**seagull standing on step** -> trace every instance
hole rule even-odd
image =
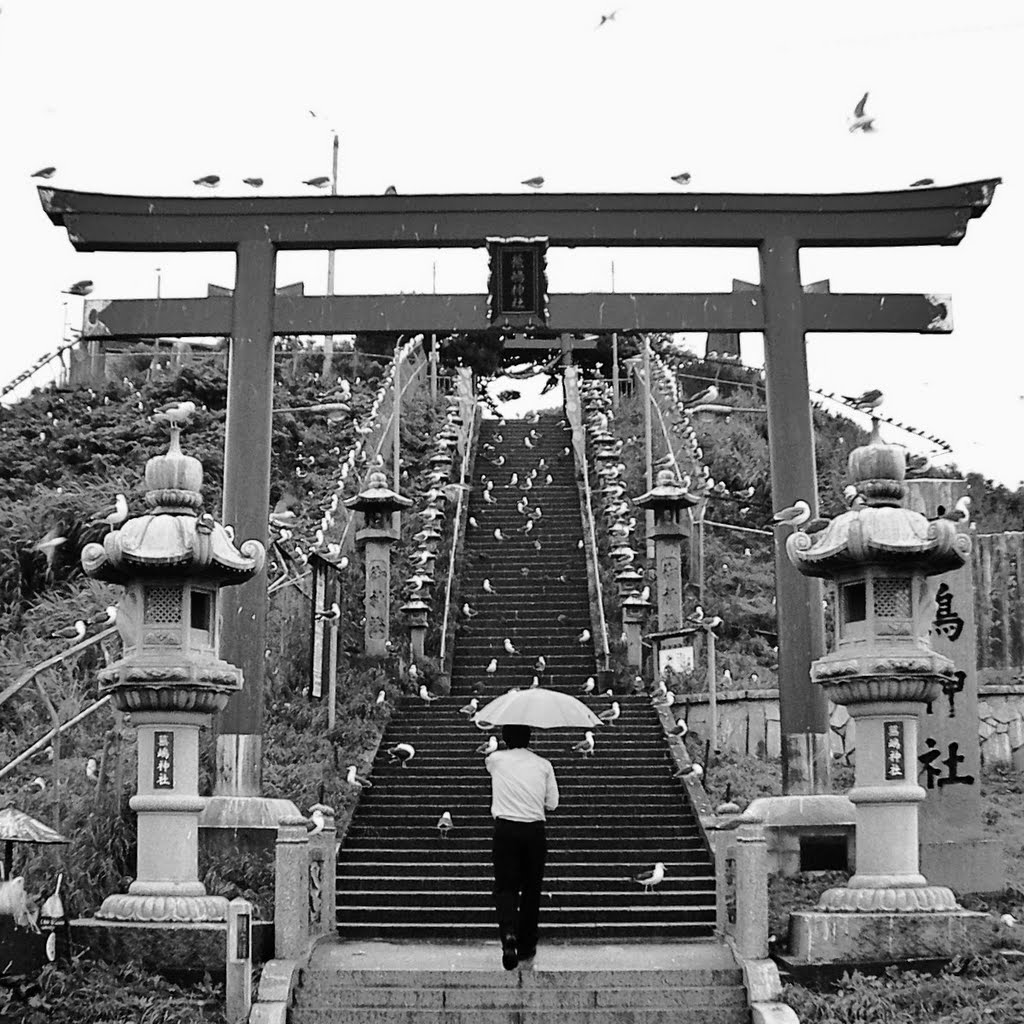
[[[589,730],[585,732],[585,738],[581,741],[573,746],[572,749],[581,753],[581,757],[589,757],[593,754],[595,747],[594,733]]]
[[[686,736],[689,730],[685,719],[680,717],[676,721],[675,727],[669,730],[668,736],[682,740]]]
[[[497,671],[498,666],[498,662],[497,658],[492,658],[489,662],[485,670],[488,675],[494,675]]]
[[[453,822],[452,817],[449,811],[445,810],[440,816],[437,823],[437,828],[442,839],[447,839],[450,832],[453,827]]]
[[[435,695],[430,692],[425,684],[421,684],[418,691],[420,699],[428,703],[440,699],[440,695]]]
[[[539,674],[543,674],[546,669],[546,660],[543,655],[538,657],[535,666],[535,671]]]
[[[608,725],[612,725],[620,716],[620,704],[616,701],[612,701],[610,708],[599,713],[598,718]]]
[[[590,629],[584,628],[577,638],[577,643],[582,646],[588,643],[591,639],[591,634]]]
[[[503,647],[506,653],[513,656],[518,656],[522,653],[517,649],[509,638],[505,638],[503,642]]]
[[[478,746],[474,752],[488,756],[498,750],[498,738],[493,734],[488,740]]]
[[[369,780],[358,775],[356,765],[352,764],[347,767],[346,782],[350,785],[354,786],[360,789],[367,788],[372,788],[372,784]]]
[[[400,763],[403,769],[407,768],[408,764],[415,755],[415,749],[412,744],[404,742],[399,742],[387,750],[390,759],[389,764]]]
[[[580,689],[580,692],[586,694],[592,694],[596,685],[595,677],[591,676],[585,680]]]
[[[380,689],[377,695],[375,702],[376,705],[381,705],[385,703],[386,699],[386,693],[384,689]]]
[[[644,887],[644,891],[649,892],[653,891],[654,887],[661,883],[665,877],[665,866],[663,862],[656,862],[652,870],[648,872],[643,872],[630,879],[640,884]]]
[[[479,702],[478,697],[474,697],[465,705],[459,709],[460,714],[471,716],[478,710]]]
[[[462,607],[462,612],[465,617],[469,619],[477,617],[480,613],[476,610],[472,609],[468,602],[465,602]]]
[[[504,542],[505,538],[500,528],[496,528],[493,532],[494,539],[500,542]]]
[[[498,593],[496,589],[492,585],[489,579],[485,578],[483,581],[482,588],[485,593],[489,594],[494,595]]]

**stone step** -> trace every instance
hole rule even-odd
[[[642,917],[635,915],[629,922],[580,921],[562,924],[544,925],[544,940],[583,943],[662,940],[682,942],[710,938],[714,931],[714,921],[645,922]],[[432,920],[397,922],[377,922],[370,924],[348,923],[339,912],[337,920],[339,938],[346,940],[361,938],[388,941],[424,941],[434,939],[448,941],[493,941],[496,929],[493,920],[485,924],[468,923],[449,925]]]
[[[428,874],[403,874],[357,871],[353,865],[347,865],[351,870],[339,870],[337,877],[338,891],[417,891],[421,889],[434,893],[445,893],[449,890],[459,889],[467,896],[479,892],[490,896],[494,873],[488,870],[448,877],[439,877],[432,871]],[[561,896],[584,894],[599,896],[636,892],[636,885],[621,872],[614,874],[597,874],[591,871],[586,875],[568,876],[560,872],[561,865],[555,864],[545,875],[545,889]],[[714,879],[707,875],[673,875],[667,870],[666,877],[659,887],[659,891],[683,894],[713,891]]]
[[[707,849],[700,840],[667,840],[663,843],[636,841],[610,848],[608,843],[599,841],[589,845],[577,843],[556,843],[549,841],[549,856],[553,862],[567,861],[609,865],[620,864],[631,866],[634,873],[650,867],[656,862],[688,856],[696,863],[703,857],[708,857]],[[442,854],[446,860],[488,863],[491,850],[490,840],[462,843],[442,840],[437,835],[399,843],[389,849],[383,849],[380,843],[369,841],[344,841],[340,852],[346,862],[362,858],[384,862],[400,863],[410,859],[424,859],[429,862],[438,859]]]
[[[706,926],[715,922],[716,907],[710,900],[698,905],[675,901],[671,894],[652,893],[643,897],[624,898],[613,905],[581,904],[574,906],[560,906],[553,900],[542,899],[542,917],[545,933],[559,926],[591,921],[598,917],[602,926],[636,924],[639,918],[649,927],[660,924],[677,925],[683,919],[690,924]],[[493,905],[465,905],[461,899],[452,895],[440,906],[409,901],[403,905],[392,903],[386,906],[374,905],[353,905],[350,893],[345,903],[338,908],[338,921],[350,925],[426,920],[435,925],[464,926],[481,925],[495,929],[495,910]]]
[[[600,860],[560,858],[547,864],[545,876],[549,885],[569,884],[579,880],[596,882],[623,878],[621,865],[614,863],[603,864]],[[371,874],[382,877],[421,877],[425,865],[402,859],[384,859],[371,852],[359,858],[346,857],[338,862],[337,876]],[[448,849],[438,849],[428,863],[433,877],[441,878],[449,876],[470,879],[482,877],[493,878],[493,869],[489,856],[480,855],[453,860]],[[695,856],[687,861],[677,849],[671,857],[661,858],[666,867],[666,883],[670,881],[688,882],[695,878],[706,878],[713,882],[714,878],[713,866],[705,859]]]
[[[528,1011],[528,1017],[520,1009],[423,1009],[401,1010],[394,1008],[369,1008],[337,1009],[332,1006],[312,1006],[302,1005],[293,1009],[289,1016],[290,1024],[528,1024],[590,1024],[681,1024],[679,1007],[634,1009],[609,1008],[574,1011],[545,1009]],[[749,1010],[729,1007],[695,1009],[686,1013],[685,1024],[745,1024],[749,1021]]]
[[[490,883],[482,883],[475,889],[466,888],[456,892],[423,887],[430,879],[421,879],[416,886],[393,885],[388,888],[350,885],[338,891],[344,893],[343,903],[347,920],[356,919],[348,912],[354,907],[385,908],[389,913],[396,908],[409,907],[440,909],[448,913],[456,900],[459,906],[484,911],[493,919],[494,907]],[[631,890],[619,889],[605,891],[561,890],[545,884],[543,906],[545,922],[550,912],[556,910],[583,910],[603,913],[605,909],[627,906],[635,907],[640,887],[634,883]],[[706,909],[713,904],[714,894],[707,889],[690,891],[679,888],[664,888],[664,882],[655,895],[660,902],[659,908],[672,907],[683,908],[687,913],[696,908]],[[646,915],[650,908],[643,904],[640,911]]]

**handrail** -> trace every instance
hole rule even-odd
[[[455,564],[459,546],[458,542],[462,527],[462,513],[466,480],[476,423],[475,404],[472,393],[472,380],[468,373],[459,377],[460,413],[463,421],[462,428],[464,439],[461,460],[459,487],[456,505],[453,536],[449,556],[449,560],[444,599],[444,610],[439,651],[439,661],[444,665],[447,651],[452,587],[455,573]],[[466,393],[466,384],[469,380],[469,393]]]
[[[81,641],[61,652],[37,664],[27,671],[0,693],[0,707],[42,672],[51,667],[58,664],[113,635],[118,630],[112,626],[102,631]]]
[[[52,361],[70,349],[80,344],[80,339],[77,338],[63,344],[56,349],[43,355],[27,370],[17,375],[0,388],[0,398],[5,396],[44,368]]]
[[[16,767],[52,742],[56,737],[90,716],[110,701],[112,695],[108,694],[96,701],[77,715],[65,722],[51,729],[42,737],[0,769],[0,779],[8,774]]]
[[[587,553],[595,589],[600,637],[599,651],[604,661],[603,668],[608,669],[610,652],[600,573],[595,525],[582,419],[582,411],[576,371],[573,366],[564,367],[565,407],[572,431],[574,451],[582,471],[584,517],[588,534]]]

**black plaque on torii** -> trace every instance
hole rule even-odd
[[[547,271],[546,264],[547,238],[487,238],[489,262],[488,298],[488,319],[491,325],[503,329],[520,329],[545,327],[548,318]]]

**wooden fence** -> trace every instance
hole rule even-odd
[[[985,535],[973,534],[972,561],[975,598],[977,634],[978,669],[1024,670],[1024,531]]]

